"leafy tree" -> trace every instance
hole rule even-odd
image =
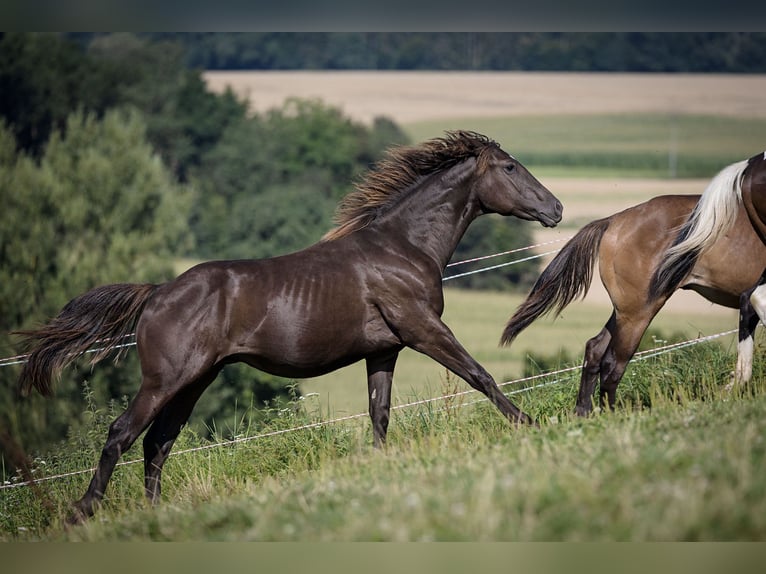
[[[0,220],[0,346],[4,358],[19,350],[9,331],[36,326],[56,314],[69,299],[99,284],[122,282],[158,282],[173,276],[172,255],[190,247],[187,219],[192,197],[188,188],[178,186],[145,140],[145,125],[137,113],[109,111],[100,122],[91,114],[72,113],[63,132],[54,132],[39,161],[17,151],[10,128],[0,125],[0,201],[5,212]],[[0,412],[9,429],[30,448],[39,447],[64,434],[70,423],[76,423],[85,409],[80,384],[87,377],[101,403],[133,392],[138,374],[135,362],[124,369],[105,364],[91,373],[86,365],[65,371],[56,397],[48,402],[37,396],[17,403],[14,397],[19,368],[0,366]]]
[[[103,109],[98,91],[94,89],[89,63],[83,59],[81,50],[75,43],[64,40],[54,34],[37,34],[3,33],[0,37],[0,117],[4,118],[19,147],[34,155],[39,155],[47,142],[51,133],[64,127],[67,116],[78,106],[90,110]]]
[[[246,103],[238,100],[230,89],[219,95],[208,91],[200,72],[185,68],[182,47],[174,42],[151,42],[132,34],[112,34],[95,38],[88,47],[88,55],[98,68],[98,76],[112,88],[112,105],[131,105],[142,111],[147,121],[147,137],[168,166],[182,181],[187,179],[189,170],[199,165],[202,156],[216,144],[227,127],[244,119],[247,109]]]
[[[377,159],[385,147],[406,141],[404,134],[389,120],[379,118],[370,129],[348,119],[337,109],[316,100],[291,99],[279,108],[233,125],[224,133],[220,141],[204,158],[194,180],[201,193],[192,218],[192,228],[197,238],[197,256],[208,258],[253,258],[271,256],[297,250],[317,241],[331,226],[331,218],[337,201],[351,189],[353,181]]]
[[[172,171],[182,180],[186,179],[189,169],[198,165],[202,154],[212,148],[229,125],[244,118],[247,106],[230,91],[219,95],[208,91],[199,72],[185,67],[183,46],[173,41],[153,41],[131,34],[100,35],[92,39],[86,50],[72,39],[53,34],[0,34],[0,117],[5,118],[20,148],[38,157],[52,132],[65,129],[67,116],[77,109],[94,113],[99,117],[108,109],[129,105],[141,111],[145,117],[147,138]]]

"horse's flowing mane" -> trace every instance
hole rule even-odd
[[[496,142],[485,136],[475,132],[458,130],[446,132],[444,137],[429,140],[417,146],[399,146],[388,149],[384,156],[355,186],[355,190],[346,195],[337,206],[334,222],[338,226],[324,235],[324,241],[337,239],[367,226],[390,207],[422,177],[451,167],[471,157],[475,157],[479,160],[478,171],[482,172],[489,149],[500,149]]]

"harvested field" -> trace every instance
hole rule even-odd
[[[400,124],[453,117],[491,117],[512,115],[650,113],[656,114],[723,115],[739,117],[766,117],[763,95],[766,91],[766,75],[574,73],[462,72],[287,71],[244,72],[217,71],[204,73],[211,90],[222,91],[228,86],[239,95],[248,98],[253,110],[260,112],[280,105],[288,97],[318,98],[341,109],[352,118],[367,122],[384,114]]]

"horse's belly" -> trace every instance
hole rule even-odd
[[[307,362],[286,360],[286,358],[270,357],[263,355],[238,355],[237,359],[257,369],[280,377],[300,379],[320,376],[331,372],[349,365],[363,358],[363,356],[349,355],[339,358],[334,361],[325,361]]]
[[[351,314],[347,308],[344,313],[327,314],[322,316],[300,313],[289,313],[269,316],[247,337],[247,341],[235,351],[249,364],[264,371],[280,376],[302,378],[318,376],[348,365],[368,356],[401,346],[401,341],[390,330],[382,319],[362,313]]]

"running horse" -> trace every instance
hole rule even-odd
[[[562,204],[516,159],[483,134],[456,130],[417,146],[392,147],[340,203],[336,215],[336,226],[317,243],[293,254],[259,260],[219,261],[201,263],[165,284],[121,284],[98,287],[70,301],[52,321],[38,330],[23,332],[32,348],[19,380],[22,395],[34,388],[44,395],[51,395],[51,378],[76,357],[95,345],[105,347],[93,356],[93,363],[107,356],[134,328],[142,378],[140,387],[125,411],[111,425],[98,465],[83,497],[77,501],[68,522],[80,522],[94,514],[94,506],[101,501],[117,461],[144,430],[145,495],[153,503],[159,500],[161,471],[174,442],[200,396],[227,363],[243,362],[268,373],[291,378],[314,377],[365,359],[374,446],[382,446],[387,433],[393,372],[399,352],[407,346],[434,359],[485,395],[512,424],[536,424],[501,392],[491,375],[475,361],[441,320],[443,305],[442,272],[471,221],[481,214],[496,213],[555,226],[562,217]]]
[[[748,309],[747,298],[741,295],[756,282],[766,266],[766,246],[748,221],[748,212],[734,204],[731,214],[734,224],[709,250],[699,253],[696,259],[683,259],[688,265],[686,270],[678,274],[672,286],[656,289],[655,279],[664,259],[664,254],[676,241],[678,230],[712,190],[731,188],[731,168],[727,168],[712,179],[703,195],[675,195],[659,196],[608,217],[588,223],[567,243],[541,274],[529,294],[509,320],[502,335],[501,344],[509,344],[536,319],[552,311],[557,315],[574,300],[585,295],[591,285],[593,268],[598,260],[601,279],[613,305],[613,312],[600,332],[586,343],[579,390],[575,410],[578,415],[587,416],[593,409],[592,396],[598,382],[601,406],[615,407],[617,387],[649,324],[677,288],[694,290],[713,303],[740,310],[738,357],[734,376],[740,381],[749,380],[752,369],[752,336],[758,321]]]

